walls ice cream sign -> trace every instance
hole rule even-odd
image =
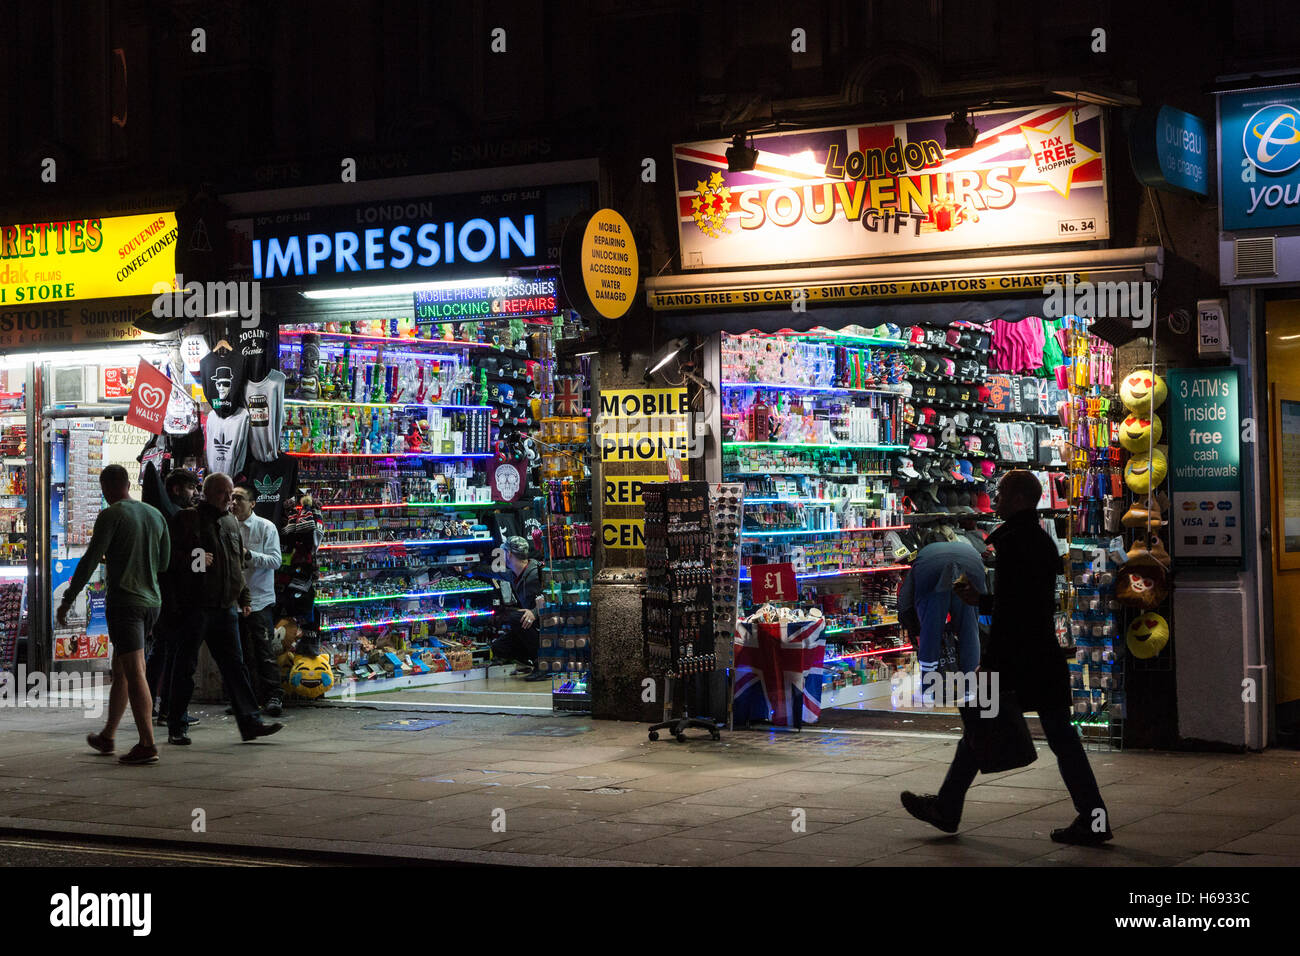
[[[674,150],[682,263],[686,269],[761,265],[905,255],[940,251],[1108,239],[1102,108],[1070,104],[985,112],[973,118],[981,133],[971,148],[944,150],[946,116],[879,125],[767,134],[753,137],[760,156],[752,172],[727,172],[726,140],[678,145]]]

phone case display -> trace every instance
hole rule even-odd
[[[593,574],[592,547],[592,508],[588,408],[589,359],[582,357],[563,360],[555,366],[549,395],[542,398],[542,406],[555,414],[540,418],[540,464],[538,471],[541,509],[545,524],[535,534],[534,547],[546,556],[542,574],[545,603],[541,613],[539,670],[552,676],[552,706],[556,711],[589,711],[591,707],[590,682],[592,625],[591,586]],[[543,375],[553,370],[544,366]]]

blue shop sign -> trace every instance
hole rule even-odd
[[[1296,226],[1300,221],[1300,87],[1292,86],[1219,95],[1220,187],[1223,229],[1227,231]]]
[[[1206,128],[1199,117],[1164,105],[1158,109],[1148,108],[1139,111],[1130,136],[1131,159],[1138,181],[1150,186],[1188,192],[1203,196],[1208,195],[1208,153]]]
[[[459,194],[415,200],[383,201],[260,215],[253,218],[251,244],[252,278],[268,284],[334,285],[384,280],[405,282],[502,275],[506,269],[546,263],[548,254],[547,205],[542,189],[492,193]]]

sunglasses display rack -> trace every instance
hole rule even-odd
[[[745,507],[745,484],[738,483],[715,483],[709,485],[709,508],[712,519],[712,587],[714,643],[719,668],[729,669],[733,666],[734,642],[738,617],[739,573],[741,554],[740,523]]]
[[[590,688],[592,637],[591,585],[593,576],[592,519],[589,408],[590,363],[587,357],[561,359],[556,367],[548,408],[558,414],[541,418],[539,490],[544,526],[534,534],[535,545],[546,557],[542,572],[543,594],[546,602],[540,614],[538,669],[552,678],[552,710],[559,712],[590,712],[592,703]]]
[[[712,591],[715,540],[710,509],[710,488],[706,482],[693,481],[661,484],[644,492],[645,516],[645,553],[647,580],[642,607],[643,654],[648,672],[665,676],[664,721],[649,728],[649,740],[657,740],[664,729],[684,743],[686,728],[708,729],[713,740],[721,739],[718,726],[711,720],[690,717],[686,689],[693,682],[685,679],[714,671],[726,663],[718,661],[713,624],[716,611]],[[674,683],[684,682],[679,706],[674,706]]]

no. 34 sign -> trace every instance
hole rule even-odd
[[[797,587],[793,565],[788,563],[752,565],[750,569],[753,598],[756,604],[772,601],[779,602],[794,602],[797,598]]]

